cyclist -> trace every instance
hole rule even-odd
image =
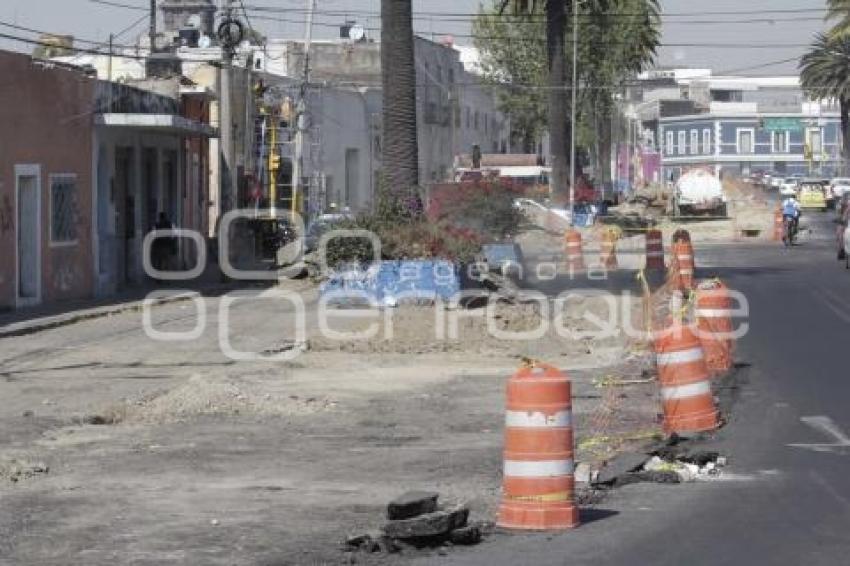
[[[783,218],[788,220],[791,222],[792,234],[796,234],[799,227],[799,220],[801,212],[801,207],[799,201],[798,202],[793,194],[783,201],[782,206]]]

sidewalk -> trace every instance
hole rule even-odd
[[[216,265],[214,269],[210,269],[195,280],[178,282],[168,284],[152,281],[142,286],[129,289],[108,297],[67,301],[9,311],[0,313],[0,339],[8,337],[21,336],[78,322],[142,308],[146,298],[151,292],[158,291],[163,294],[152,301],[155,306],[185,300],[197,293],[204,295],[220,293],[232,289],[237,282],[223,281]]]

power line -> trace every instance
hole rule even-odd
[[[658,43],[657,47],[707,47],[725,49],[743,49],[747,48],[758,49],[777,49],[811,47],[811,44],[771,43],[734,43],[724,42],[722,43]],[[450,35],[456,38],[463,38],[493,40],[502,40],[520,42],[546,43],[544,38],[517,38],[506,36],[484,36],[472,34],[461,34],[434,32],[438,35]],[[297,24],[304,24],[301,21],[267,16],[254,16],[257,20]],[[632,41],[590,41],[594,45],[632,45]],[[338,28],[339,24],[327,22],[314,22],[314,25],[323,27]],[[366,31],[379,32],[382,28],[376,27],[366,27]],[[566,39],[565,44],[571,44],[573,39]]]
[[[57,44],[3,33],[0,33],[0,39],[5,39],[19,42],[31,45],[56,48]],[[91,48],[75,47],[68,47],[62,46],[62,49],[75,53],[79,53],[103,56],[109,56],[110,53]],[[151,57],[147,55],[140,55],[124,53],[113,53],[112,57],[140,60],[147,60]],[[213,66],[220,65],[217,61],[209,59],[196,59],[180,57],[179,60],[184,62],[201,63],[207,63]],[[118,47],[132,48],[132,46],[113,46]]]
[[[79,42],[91,45],[97,45],[103,42],[79,38],[71,34],[65,34],[42,30],[27,27],[3,21],[0,21],[0,27],[4,27],[27,32],[43,35],[64,36],[66,35],[73,38],[74,41],[79,41]]]
[[[796,9],[773,9],[710,11],[703,10],[691,12],[659,12],[660,17],[696,17],[713,16],[763,16],[769,14],[785,15],[800,14],[826,14],[826,8],[798,8]],[[413,14],[413,19],[438,18],[449,22],[451,18],[459,18],[463,20],[471,20],[483,15],[520,20],[536,20],[545,21],[545,15],[541,14],[523,15],[485,13],[453,12],[430,12],[420,11]],[[365,10],[317,10],[317,14],[336,16],[362,15],[365,17],[380,18],[380,12]],[[283,13],[304,13],[305,9],[297,8],[285,8],[257,5],[248,5],[247,10],[258,12]],[[594,17],[598,16],[621,17],[645,17],[648,12],[628,12],[602,11],[591,14],[579,14],[579,17]]]
[[[146,7],[128,4],[111,0],[87,0],[92,3],[113,7],[141,11],[149,12],[149,9]]]

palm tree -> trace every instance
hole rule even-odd
[[[827,0],[827,11],[826,20],[840,20],[831,31],[830,34],[842,34],[850,30],[850,0]]]
[[[568,93],[566,89],[567,75],[566,33],[567,13],[572,7],[572,2],[578,0],[501,0],[500,12],[504,13],[511,6],[515,15],[538,13],[538,4],[545,3],[546,35],[546,46],[548,73],[548,115],[552,174],[551,179],[553,189],[552,200],[559,203],[566,203],[568,199],[568,185],[570,161],[569,146],[572,125],[569,120],[569,108]]]
[[[395,200],[408,201],[417,201],[419,179],[416,98],[416,76],[414,58],[414,38],[412,20],[412,0],[381,0],[381,59],[383,94],[383,126],[382,157],[383,179],[388,185],[389,193]]]
[[[818,33],[810,51],[801,58],[800,64],[801,74],[800,78],[802,86],[807,95],[815,100],[834,99],[839,102],[840,108],[842,140],[842,156],[845,173],[850,165],[850,34],[834,35]]]

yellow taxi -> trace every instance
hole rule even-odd
[[[800,186],[798,199],[802,209],[815,209],[827,211],[827,201],[824,186],[818,183],[809,183],[803,182]]]

